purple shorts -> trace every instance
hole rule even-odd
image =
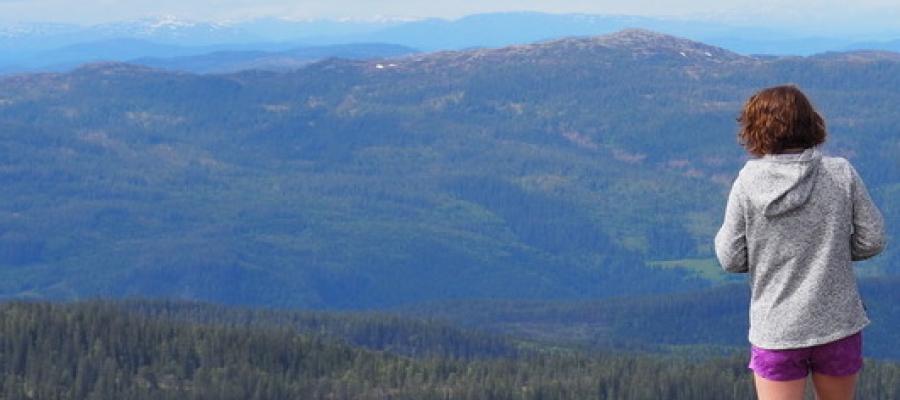
[[[764,349],[751,345],[751,356],[749,366],[757,375],[770,380],[785,381],[805,378],[810,371],[831,376],[844,376],[856,373],[862,368],[862,337],[861,332],[824,344],[802,348],[778,350]]]

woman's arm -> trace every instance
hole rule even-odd
[[[735,273],[744,273],[749,271],[747,251],[745,215],[740,197],[739,183],[737,179],[732,187],[727,203],[723,224],[715,237],[715,251],[719,262],[725,271]]]
[[[850,170],[852,175],[851,186],[851,197],[853,209],[852,216],[851,251],[851,260],[856,261],[863,260],[879,254],[885,246],[885,230],[883,217],[871,199],[865,185],[855,169],[851,165]]]

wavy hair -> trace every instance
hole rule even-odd
[[[823,143],[827,135],[824,120],[800,89],[793,85],[783,85],[763,89],[750,97],[745,103],[737,120],[740,125],[738,136],[741,144],[750,153],[756,156],[781,153],[786,149],[797,148],[809,148]]]

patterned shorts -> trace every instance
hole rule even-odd
[[[769,380],[784,381],[800,379],[806,377],[810,371],[831,376],[844,376],[854,374],[862,368],[862,336],[861,331],[847,337],[831,342],[814,346],[794,349],[774,350],[764,349],[751,345],[751,356],[749,366],[755,373]]]

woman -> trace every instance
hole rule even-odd
[[[729,272],[748,273],[751,290],[749,341],[752,345],[749,367],[753,370],[759,399],[802,399],[807,376],[811,372],[818,399],[852,399],[858,372],[862,368],[861,331],[869,322],[859,295],[851,262],[875,256],[882,251],[885,242],[883,220],[871,199],[859,175],[847,160],[837,157],[824,157],[817,148],[826,138],[825,123],[803,93],[796,86],[777,86],[757,92],[745,103],[739,118],[741,143],[754,158],[745,164],[734,183],[728,199],[723,225],[715,237],[715,250],[722,267]]]

